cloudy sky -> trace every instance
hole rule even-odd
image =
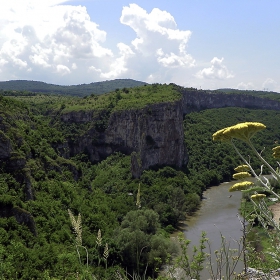
[[[231,88],[265,90],[280,92],[280,1],[270,0],[136,0],[129,1],[123,0],[0,0],[0,81],[20,79],[42,81],[55,84],[68,85],[88,83],[121,78],[128,78],[151,83],[175,83],[182,86],[206,89]]]

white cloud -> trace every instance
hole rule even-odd
[[[279,90],[279,87],[277,90],[277,82],[271,78],[268,78],[263,82],[262,87],[263,89],[269,91]]]
[[[235,77],[231,74],[227,68],[223,63],[224,58],[218,59],[220,58],[214,57],[211,61],[211,67],[200,70],[195,76],[201,79],[216,79],[223,80]]]
[[[88,72],[93,72],[102,74],[100,73],[102,73],[101,69],[99,69],[94,66],[90,66],[88,69]]]
[[[177,29],[177,25],[172,15],[155,7],[150,14],[142,8],[135,4],[130,4],[129,7],[124,7],[122,13],[120,20],[122,24],[127,25],[135,31],[137,37],[131,42],[135,50],[140,54],[147,56],[153,56],[157,55],[158,50],[161,49],[161,53],[160,57],[172,57],[176,56],[177,60],[181,60],[183,64],[189,66],[194,64],[194,60],[190,55],[186,53],[186,47],[191,35],[191,31],[182,31]]]
[[[65,75],[71,73],[70,69],[66,66],[64,65],[60,65],[60,64],[56,66],[56,72],[62,75]]]
[[[157,62],[165,67],[172,67],[174,68],[182,66],[194,66],[194,62],[191,56],[186,54],[184,56],[180,56],[175,54],[172,52],[169,54],[164,54],[164,53],[161,48],[159,49],[158,49],[156,53],[157,55]]]
[[[244,90],[252,90],[256,88],[254,84],[250,82],[246,83],[242,82],[237,85],[237,89]]]
[[[122,15],[120,19],[121,23],[130,27],[135,31],[136,37],[131,42],[130,48],[133,52],[129,56],[123,57],[123,63],[126,67],[127,71],[122,71],[121,75],[125,74],[132,78],[148,81],[152,79],[158,79],[154,82],[170,82],[180,73],[186,73],[190,67],[195,66],[195,60],[187,51],[187,44],[191,35],[191,31],[187,30],[179,30],[175,21],[172,15],[166,11],[155,8],[149,13],[145,10],[136,4],[131,4],[123,8]]]
[[[135,32],[135,36],[130,38],[130,43],[119,42],[115,53],[105,46],[107,33],[98,26],[90,17],[85,6],[71,6],[71,1],[61,0],[9,0],[0,8],[0,61],[1,73],[0,80],[23,79],[39,80],[59,84],[77,84],[116,78],[130,78],[149,82],[176,83],[187,86],[198,85],[211,82],[215,83],[216,79],[225,80],[233,76],[224,64],[223,59],[214,58],[209,68],[205,68],[194,75],[196,64],[195,60],[189,52],[187,48],[192,34],[190,30],[183,30],[179,29],[173,16],[168,12],[155,8],[148,12],[136,4],[131,4],[123,8],[120,18],[120,23],[130,28]]]
[[[135,54],[129,46],[123,43],[120,43],[116,46],[118,47],[120,56],[112,63],[110,67],[110,71],[106,73],[102,73],[101,76],[101,78],[112,79],[116,78],[126,73],[128,70],[126,63],[128,59],[134,55],[136,55]]]
[[[1,80],[18,79],[32,79],[47,80],[50,82],[58,81],[64,83],[72,82],[79,77],[85,78],[89,66],[94,65],[99,68],[103,67],[102,71],[108,71],[108,68],[112,62],[113,54],[111,50],[102,46],[102,43],[106,41],[106,32],[99,29],[98,25],[91,21],[85,7],[80,6],[60,5],[59,4],[70,1],[54,0],[23,0],[19,1],[9,0],[5,5],[1,5],[0,16],[0,63],[2,72]],[[95,80],[99,79],[99,75],[91,78]],[[79,73],[75,74],[78,68]],[[73,79],[69,79],[70,75]]]
[[[0,61],[0,66],[3,66],[8,63],[8,61],[4,59],[1,58]]]

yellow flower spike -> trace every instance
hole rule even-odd
[[[242,179],[246,178],[251,177],[251,174],[247,172],[239,172],[233,175],[234,180],[235,179],[238,180],[238,179]]]
[[[266,197],[266,195],[264,194],[254,194],[256,195],[252,195],[251,198],[252,200],[257,201],[255,200],[260,200]]]
[[[249,181],[245,181],[243,182],[237,183],[230,187],[229,192],[239,191],[248,189],[249,188],[254,185],[254,183]]]
[[[234,170],[237,172],[245,172],[250,170],[250,167],[247,165],[241,165],[237,166]]]

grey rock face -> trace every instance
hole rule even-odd
[[[16,206],[17,207],[14,207],[10,204],[6,204],[4,205],[0,204],[0,218],[14,216],[16,219],[18,223],[27,225],[30,230],[35,236],[37,235],[35,222],[33,216],[27,211]]]
[[[280,110],[280,102],[247,95],[215,93],[205,91],[187,90],[181,88],[182,99],[176,102],[152,104],[140,109],[134,109],[115,112],[111,114],[108,120],[106,128],[102,131],[93,126],[83,135],[74,141],[70,141],[66,144],[64,144],[63,149],[68,152],[67,156],[75,155],[79,153],[85,152],[89,155],[91,162],[98,162],[104,159],[111,154],[118,151],[128,155],[132,154],[131,165],[132,175],[138,178],[143,170],[153,167],[166,165],[180,167],[187,163],[188,158],[184,142],[183,119],[185,114],[196,111],[207,109],[227,107],[238,107],[262,109],[275,110]],[[81,111],[67,113],[60,116],[61,122],[72,122],[79,124],[94,122],[99,118],[94,111],[85,112]]]
[[[187,163],[187,155],[184,143],[183,118],[182,102],[178,101],[173,103],[162,103],[149,105],[141,109],[128,110],[112,113],[108,121],[108,125],[105,131],[100,132],[93,127],[84,135],[80,137],[73,143],[69,143],[69,150],[72,155],[86,151],[89,155],[92,162],[97,162],[118,151],[129,155],[133,152],[137,153],[139,158],[140,164],[137,172],[132,172],[137,178],[143,170],[153,166],[160,166],[169,165],[179,167]],[[71,115],[71,121],[78,123],[89,120],[83,114],[77,113],[77,115],[73,112]],[[69,116],[60,118],[62,121],[69,120]],[[89,112],[88,116],[93,114]]]
[[[12,148],[11,142],[9,138],[0,130],[0,160],[3,160],[9,158],[11,156]]]
[[[184,115],[193,111],[198,111],[206,109],[220,108],[225,107],[236,107],[256,109],[276,110],[280,110],[280,102],[273,100],[248,95],[238,94],[211,93],[206,91],[200,91],[192,90],[194,91],[186,90],[182,91],[183,97],[183,107]]]

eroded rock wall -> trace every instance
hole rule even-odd
[[[152,104],[140,109],[135,109],[113,112],[108,118],[105,129],[101,131],[94,125],[84,134],[80,136],[75,140],[68,141],[67,148],[64,143],[64,149],[70,152],[65,156],[69,156],[84,152],[88,154],[92,162],[99,162],[114,152],[119,151],[129,155],[133,153],[132,160],[132,172],[135,177],[139,177],[143,170],[156,166],[163,166],[167,165],[179,167],[187,163],[187,154],[184,142],[184,138],[183,121],[184,115],[194,111],[200,111],[206,109],[229,107],[238,107],[273,110],[280,110],[280,102],[248,95],[216,93],[199,90],[192,90],[180,88],[182,95],[182,99],[176,102]],[[81,112],[63,113],[60,118],[61,122],[75,123],[81,125],[87,123],[94,123],[98,119],[98,115],[95,111]],[[106,115],[106,111],[101,114]]]
[[[83,135],[74,141],[69,142],[70,155],[74,155],[78,153],[87,152],[92,162],[97,162],[105,158],[114,152],[119,151],[126,154],[136,153],[139,160],[139,167],[142,171],[150,167],[169,165],[179,167],[187,163],[187,155],[184,143],[183,118],[182,102],[178,101],[173,103],[162,103],[149,105],[141,109],[120,111],[112,113],[108,121],[107,128],[103,131],[97,131],[95,125]],[[81,123],[93,120],[94,112],[88,113],[86,119],[84,114],[71,112],[71,118],[69,115],[61,117],[61,121],[69,121],[77,123]]]
[[[255,109],[276,110],[280,110],[280,102],[266,98],[262,98],[254,96],[241,94],[234,94],[214,93],[201,90],[182,90],[183,100],[183,109],[184,115],[193,111],[199,111],[207,109],[219,108],[226,107],[237,107]]]

